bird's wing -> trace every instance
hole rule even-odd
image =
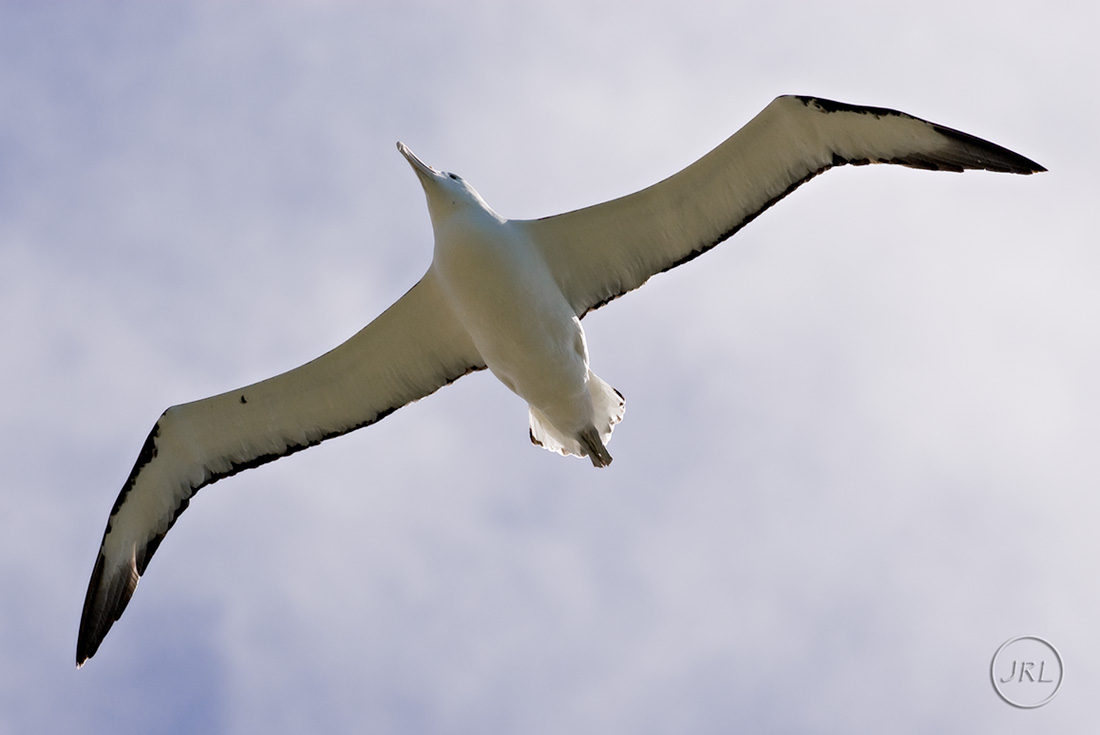
[[[121,615],[158,545],[197,491],[208,484],[376,422],[392,412],[485,365],[442,297],[432,269],[422,280],[380,316],[340,346],[297,369],[237,390],[169,408],[155,424],[113,507],[90,580],[79,629],[76,659],[79,667],[95,653],[111,626]]]
[[[661,182],[631,195],[561,215],[517,223],[526,228],[578,316],[642,285],[649,278],[698,256],[728,238],[781,198],[826,169],[844,164],[893,163],[921,169],[956,171],[975,169],[1024,174],[1045,171],[1042,166],[1011,151],[967,134],[890,109],[854,106],[810,97],[782,96],[772,102],[748,124],[700,160]]]

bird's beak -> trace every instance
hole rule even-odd
[[[439,175],[438,171],[425,163],[414,154],[408,146],[399,141],[397,145],[399,152],[405,157],[421,180],[425,182]]]

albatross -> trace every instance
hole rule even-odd
[[[980,138],[891,109],[860,106],[804,96],[780,96],[723,143],[687,168],[637,193],[571,212],[534,220],[510,220],[496,213],[464,178],[426,165],[404,143],[397,143],[424,189],[434,235],[433,259],[425,275],[395,303],[346,342],[296,369],[239,389],[168,408],[154,424],[112,508],[93,569],[79,625],[76,658],[78,668],[94,655],[114,622],[120,618],[157,548],[199,488],[369,425],[473,371],[488,368],[507,388],[528,402],[530,441],[559,454],[587,457],[596,468],[610,465],[609,441],[626,408],[622,395],[592,371],[581,319],[591,311],[644,284],[650,277],[694,259],[728,238],[802,184],[833,166],[887,163],[922,169],[959,172],[972,169],[1028,175],[1046,170],[1034,161]]]

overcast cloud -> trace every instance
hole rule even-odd
[[[1096,8],[1060,2],[567,2],[505,3],[5,3],[0,6],[0,430],[0,733],[383,733],[1074,732],[1095,721],[1100,642],[1098,453],[1100,276]],[[72,668],[81,603],[109,509],[161,410],[294,368],[347,338],[409,288],[431,261],[431,232],[421,188],[393,143],[402,139],[431,165],[463,174],[503,216],[547,216],[637,190],[692,162],[785,92],[898,108],[1003,144],[1049,167],[1044,176],[952,175],[879,167],[835,170],[801,189],[724,245],[585,319],[594,369],[628,398],[607,471],[530,446],[525,404],[481,372],[370,428],[204,489],[163,544],[126,613],[86,668]],[[1041,634],[1060,648],[1068,672],[1057,699],[1032,713],[1007,707],[990,687],[988,663],[1000,643],[1019,634]]]

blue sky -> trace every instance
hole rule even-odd
[[[1095,716],[1100,504],[1096,492],[1100,352],[1097,229],[1096,11],[1067,3],[638,3],[553,1],[514,7],[493,3],[4,3],[0,11],[0,379],[8,389],[0,419],[0,583],[0,732],[177,733],[421,732],[626,733],[929,731],[1066,732]],[[948,175],[880,167],[834,170],[798,191],[721,247],[585,319],[594,369],[628,398],[607,472],[530,446],[525,405],[482,372],[365,430],[204,489],[158,552],[128,611],[84,670],[72,667],[79,610],[108,511],[153,421],[166,406],[230,389],[293,367],[343,341],[404,292],[429,264],[432,236],[420,186],[393,146],[401,139],[432,165],[463,174],[503,216],[549,215],[637,190],[692,162],[785,92],[898,108],[998,142],[1048,166],[1044,176]],[[988,664],[1000,643],[1019,634],[1043,635],[1060,648],[1068,675],[1056,700],[1034,713],[1008,708],[989,687]]]

